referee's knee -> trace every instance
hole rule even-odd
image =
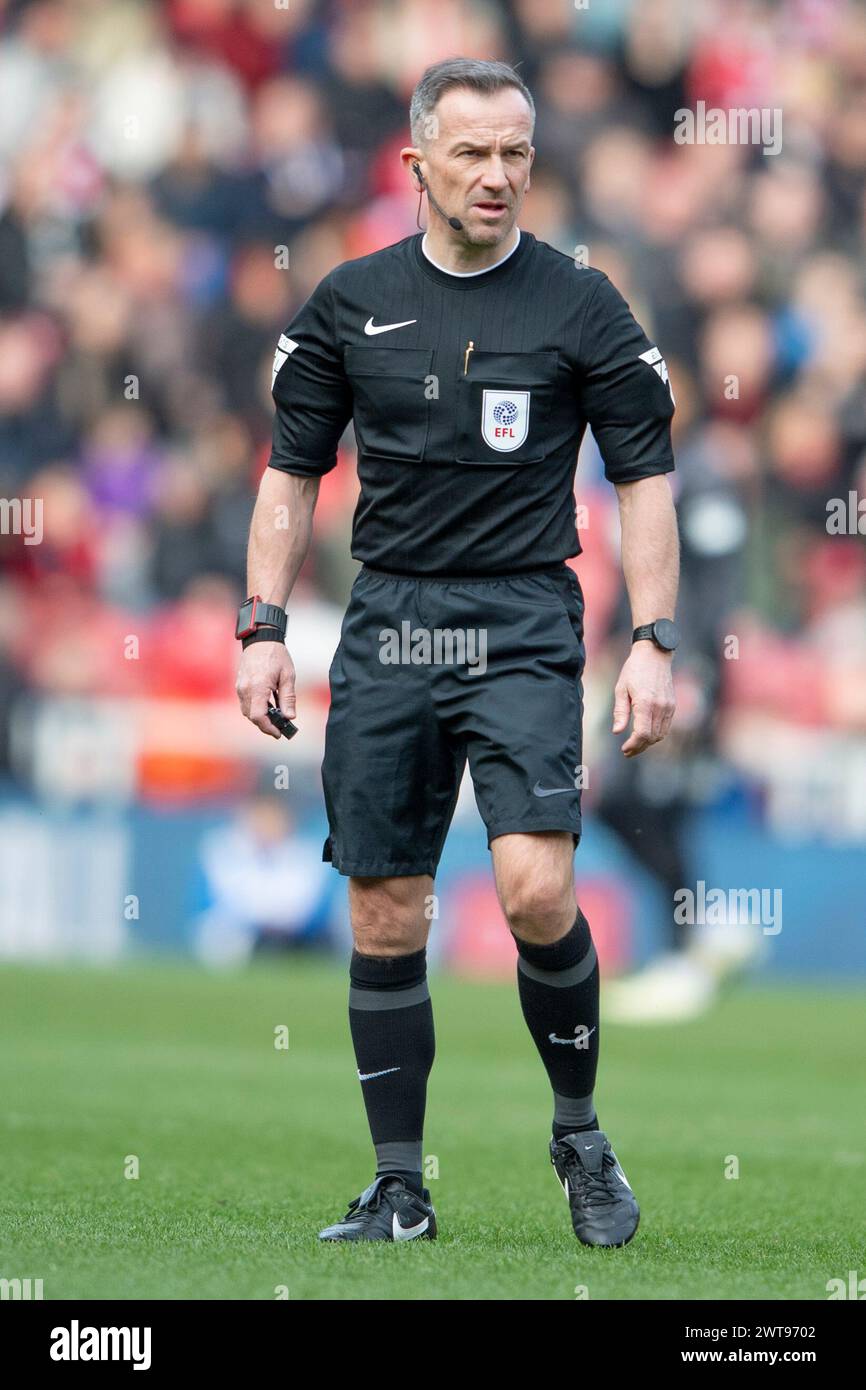
[[[387,878],[350,878],[349,890],[351,925],[356,950],[365,955],[400,955],[415,952],[426,945],[429,923],[425,910],[432,891],[432,879],[425,875]]]
[[[518,939],[539,944],[544,944],[557,940],[571,928],[575,920],[577,909],[571,884],[566,888],[554,881],[530,882],[512,884],[503,894],[502,905],[510,929]]]

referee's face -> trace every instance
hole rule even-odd
[[[451,234],[471,245],[496,246],[511,234],[530,182],[530,170],[534,157],[531,114],[525,99],[516,88],[504,88],[490,96],[464,88],[451,88],[437,103],[438,136],[426,142],[420,151],[422,170],[436,199],[449,215],[456,215],[463,223],[463,232]]]

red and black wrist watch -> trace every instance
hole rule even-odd
[[[236,639],[241,640],[244,649],[253,642],[262,641],[271,641],[284,642],[287,628],[288,615],[284,609],[277,605],[264,602],[258,594],[248,598],[240,605],[236,628]]]

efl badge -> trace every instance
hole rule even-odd
[[[482,414],[482,433],[484,441],[496,451],[508,452],[516,449],[527,439],[531,393],[527,391],[506,391],[485,389],[483,393]]]

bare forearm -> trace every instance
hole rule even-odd
[[[618,486],[622,539],[622,564],[635,628],[662,618],[674,618],[679,576],[679,552],[676,519],[670,487],[664,474]],[[676,709],[671,667],[671,654],[645,639],[634,643],[620,673],[615,689],[613,733],[622,733],[633,716],[633,729],[621,749],[625,757],[634,757],[666,736]]]
[[[652,622],[659,618],[674,618],[679,578],[679,551],[676,516],[670,486],[664,474],[617,486],[621,524],[622,566],[630,602],[634,627]]]
[[[249,595],[257,594],[267,602],[285,607],[310,545],[313,516],[320,480],[304,478],[267,467],[262,478],[250,528],[247,575]],[[237,692],[243,714],[265,734],[278,739],[281,735],[266,712],[273,700],[289,719],[296,718],[295,671],[288,649],[282,639],[252,644],[242,652],[237,679]]]
[[[314,511],[319,488],[319,479],[301,477],[268,467],[263,475],[251,523],[247,565],[247,593],[260,595],[263,600],[285,606],[310,546]]]

